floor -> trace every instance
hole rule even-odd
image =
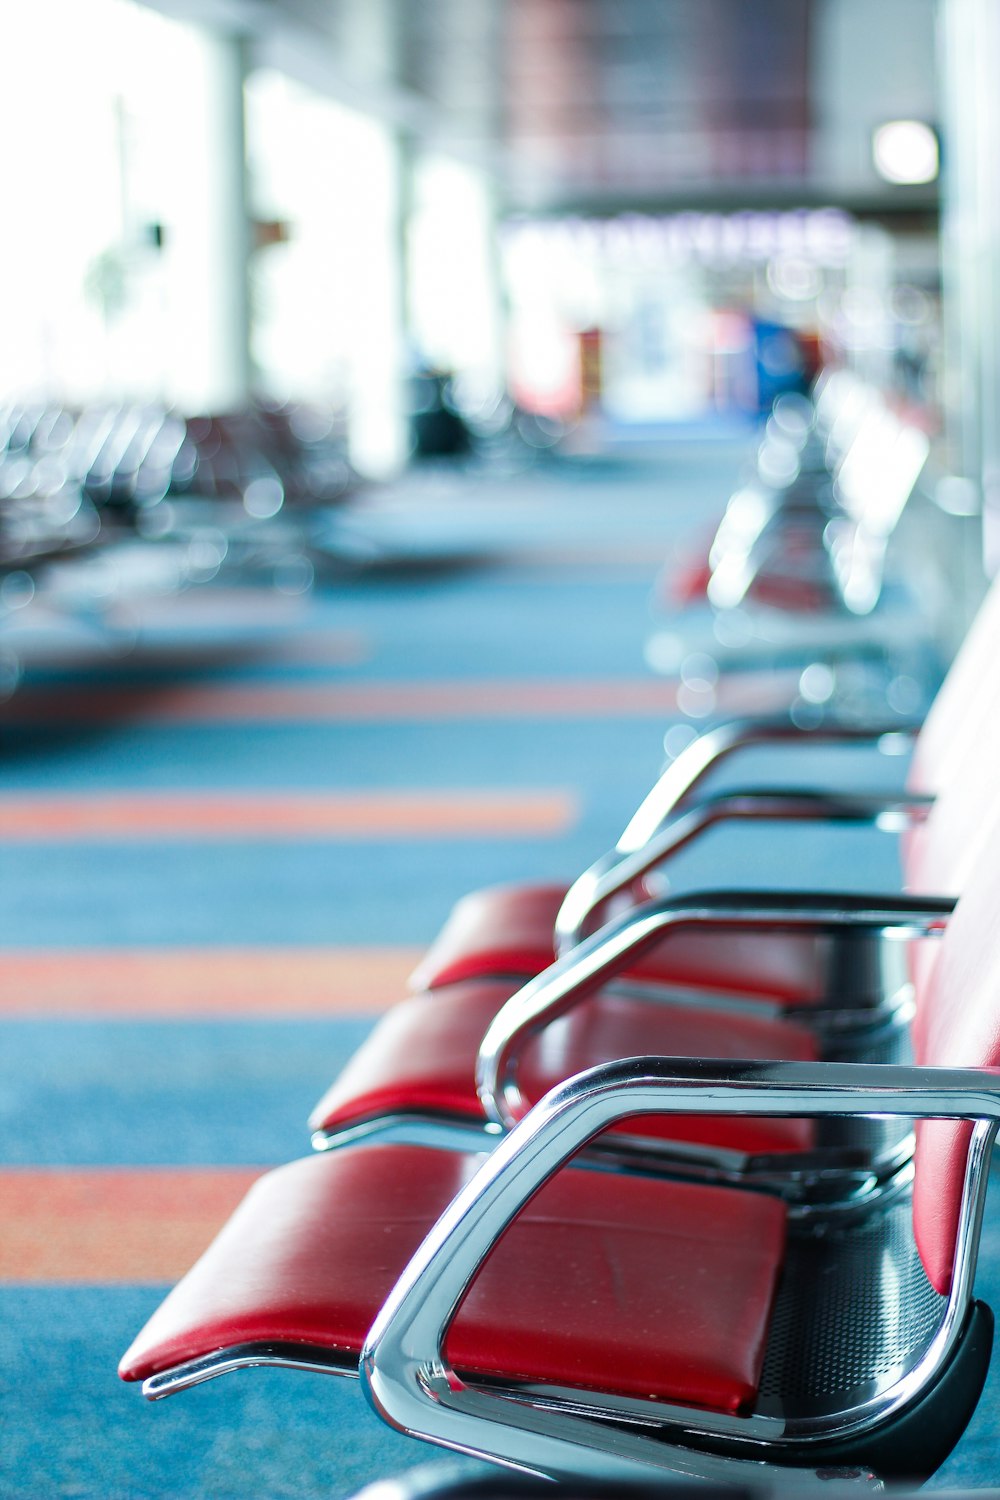
[[[362,501],[348,523],[368,565],[331,571],[309,595],[204,589],[146,612],[146,650],[95,664],[85,651],[73,667],[39,666],[4,710],[0,770],[0,1116],[7,1127],[0,1138],[0,1494],[102,1497],[348,1496],[371,1479],[427,1462],[429,1449],[384,1429],[349,1382],[264,1371],[230,1377],[153,1407],[116,1379],[115,1363],[131,1337],[262,1169],[307,1152],[306,1115],[464,891],[499,881],[570,876],[612,842],[662,762],[664,737],[679,723],[676,684],[648,673],[642,651],[659,609],[656,575],[710,527],[745,458],[745,439],[681,441],[654,455],[542,465],[522,472],[426,471]],[[892,844],[840,830],[774,843],[758,836],[725,849],[727,885],[744,872],[792,886],[821,866],[824,880],[876,888],[896,878]],[[994,1379],[962,1444],[933,1484],[984,1486],[998,1479],[994,1456],[1000,1393]],[[768,679],[751,675],[727,681],[713,710],[727,714],[771,703]],[[988,1223],[982,1294],[1000,1301],[1000,1223]],[[710,839],[677,876],[694,882],[719,866]]]

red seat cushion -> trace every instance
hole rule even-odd
[[[554,921],[566,892],[565,886],[498,886],[474,892],[459,901],[412,978],[415,988],[432,988],[464,980],[500,975],[531,977],[554,962]],[[821,996],[829,939],[770,933],[764,938],[745,933],[699,934],[687,929],[675,933],[627,969],[629,975],[660,984],[796,1003],[813,1003]]]
[[[495,886],[472,892],[457,902],[412,977],[412,986],[421,990],[494,975],[534,976],[554,961],[554,923],[567,890],[566,885],[522,885]]]
[[[371,1117],[401,1112],[428,1111],[482,1118],[474,1082],[476,1057],[484,1032],[512,991],[509,982],[493,980],[454,986],[406,999],[388,1011],[346,1066],[311,1116],[313,1130],[335,1130]],[[521,1087],[532,1102],[557,1083],[602,1061],[643,1054],[761,1060],[815,1060],[817,1053],[813,1035],[792,1023],[732,1012],[720,1014],[601,993],[585,1001],[526,1044],[519,1072]],[[755,1153],[808,1150],[814,1142],[815,1121],[802,1119],[693,1116],[652,1117],[641,1122],[643,1135]]]
[[[538,1380],[637,1396],[651,1395],[719,1410],[739,1410],[754,1399],[785,1236],[785,1208],[766,1196],[569,1168],[545,1185],[500,1242],[470,1290],[448,1335],[447,1354],[459,1372],[511,1380]],[[158,1310],[121,1361],[123,1379],[140,1379],[211,1352],[248,1342],[279,1341],[322,1347],[356,1358],[380,1305],[434,1220],[479,1165],[478,1157],[402,1145],[355,1147],[295,1162],[261,1178],[210,1248]]]

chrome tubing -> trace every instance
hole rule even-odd
[[[555,1479],[578,1479],[596,1472],[624,1477],[679,1475],[721,1481],[751,1478],[782,1445],[865,1435],[908,1404],[942,1367],[957,1343],[971,1296],[991,1149],[1000,1119],[1000,1078],[984,1071],[852,1064],[739,1064],[659,1058],[636,1058],[595,1068],[552,1090],[498,1148],[442,1215],[395,1286],[368,1336],[361,1360],[362,1384],[374,1408],[392,1426],[456,1451]],[[561,1406],[554,1394],[540,1405],[513,1391],[491,1393],[465,1384],[444,1357],[445,1335],[467,1290],[500,1235],[542,1185],[596,1135],[631,1116],[695,1112],[782,1115],[881,1114],[976,1121],[966,1172],[952,1289],[941,1324],[915,1368],[878,1397],[829,1419],[790,1424],[767,1418],[715,1417],[653,1402],[631,1431],[608,1425],[607,1417],[635,1412],[635,1404],[584,1394],[590,1417],[579,1403]],[[727,1429],[746,1458],[700,1453],[690,1443]],[[801,1487],[809,1474],[798,1467],[787,1472]]]
[[[584,936],[586,925],[597,908],[711,828],[724,822],[771,821],[848,823],[900,832],[923,824],[933,805],[933,798],[913,795],[851,794],[753,789],[720,794],[693,808],[680,811],[666,827],[657,825],[641,843],[620,843],[581,874],[567,892],[555,922],[556,952],[562,954],[576,945]]]
[[[510,997],[484,1034],[477,1061],[476,1088],[488,1119],[509,1129],[530,1107],[519,1090],[516,1075],[517,1054],[526,1040],[599,988],[627,961],[633,960],[657,939],[679,930],[829,933],[868,931],[912,937],[940,935],[955,904],[949,899],[844,895],[837,893],[751,893],[716,892],[645,904],[586,939]]]

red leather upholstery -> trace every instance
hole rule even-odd
[[[502,1239],[464,1300],[447,1340],[448,1357],[462,1373],[580,1385],[735,1412],[754,1397],[785,1236],[785,1209],[765,1196],[569,1168],[545,1185]],[[208,1251],[157,1311],[120,1363],[123,1379],[138,1380],[193,1358],[246,1342],[278,1340],[338,1350],[355,1359],[381,1303],[432,1223],[478,1165],[476,1157],[418,1147],[354,1147],[301,1160],[261,1178]]]
[[[946,932],[925,992],[920,996],[913,1037],[915,1059],[922,1066],[1000,1068],[1000,946],[996,941],[997,915],[1000,910],[1000,862],[996,847],[997,824],[994,818],[991,837],[972,871]],[[930,1120],[918,1122],[913,1207],[915,1236],[929,1279],[941,1293],[950,1290],[970,1127],[963,1123]]]
[[[668,610],[682,609],[705,601],[713,571],[706,556],[686,558],[672,571],[664,571],[662,589]],[[705,543],[705,554],[711,547],[711,537]]]
[[[754,577],[747,590],[747,599],[757,604],[784,611],[804,613],[815,613],[829,610],[836,602],[834,589],[819,580],[812,580],[776,570],[763,570]]]
[[[494,886],[470,893],[457,902],[410,980],[415,989],[429,989],[471,979],[500,975],[532,977],[553,962],[554,954],[553,925],[567,890],[566,885],[523,885]]]
[[[554,956],[553,927],[566,887],[525,885],[493,887],[471,893],[459,901],[411,979],[415,988],[435,988],[460,981],[504,974],[527,979],[552,964]],[[717,934],[707,936],[680,930],[630,967],[627,974],[660,984],[808,1004],[820,998],[828,940],[768,935],[765,940],[746,934],[727,934],[723,942]]]
[[[309,1124],[315,1130],[335,1130],[378,1115],[424,1110],[482,1119],[474,1084],[475,1059],[485,1030],[512,991],[508,982],[492,980],[453,986],[400,1002],[381,1019],[314,1111]],[[610,1058],[647,1054],[753,1059],[812,1060],[817,1056],[814,1037],[805,1029],[782,1021],[654,1004],[603,994],[585,1001],[526,1045],[518,1076],[526,1097],[533,1102],[558,1082]],[[811,1120],[696,1116],[643,1119],[641,1134],[753,1153],[802,1151],[812,1146],[815,1126]],[[634,1133],[640,1121],[626,1127]]]

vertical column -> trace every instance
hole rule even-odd
[[[250,236],[247,195],[243,88],[247,69],[247,42],[242,38],[204,31],[193,34],[190,55],[191,74],[185,84],[183,135],[188,146],[198,141],[198,150],[186,150],[183,189],[177,193],[174,221],[167,226],[173,288],[174,323],[168,380],[170,397],[185,409],[231,409],[245,403],[251,391],[249,266]]]
[[[234,36],[214,41],[220,140],[216,169],[218,243],[214,248],[209,269],[219,306],[217,372],[220,388],[229,388],[231,404],[242,404],[251,394],[250,324],[251,320],[249,270],[251,239],[246,164],[244,85],[248,66],[248,44],[245,38]]]
[[[943,176],[941,225],[944,340],[945,348],[944,396],[953,467],[975,487],[977,502],[980,497],[979,389],[976,373],[979,362],[976,310],[975,246],[978,236],[975,207],[978,146],[976,141],[975,103],[969,84],[975,73],[975,18],[972,6],[946,1],[941,20],[941,111],[946,143],[946,169]]]
[[[405,365],[403,245],[406,195],[404,188],[406,155],[397,136],[378,122],[358,120],[356,146],[367,170],[364,185],[358,183],[354,202],[345,204],[353,246],[351,274],[356,278],[356,287],[346,289],[352,301],[348,442],[351,460],[362,473],[372,477],[389,477],[402,466],[408,449],[403,385]]]
[[[414,165],[408,231],[406,236],[409,330],[414,343],[424,356],[467,377],[473,385],[485,389],[501,387],[505,376],[504,314],[496,217],[496,191],[483,171],[443,155],[427,153]]]
[[[950,426],[954,441],[954,462],[973,494],[978,491],[982,498],[984,563],[990,575],[1000,567],[1000,295],[997,285],[997,267],[1000,262],[1000,208],[996,193],[996,164],[1000,150],[1000,105],[995,82],[1000,73],[1000,11],[993,0],[944,0],[941,17],[946,165],[943,230],[943,253],[948,371],[947,387]]]

